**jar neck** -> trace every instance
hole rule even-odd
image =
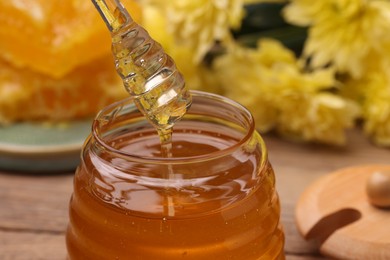
[[[132,97],[113,104],[105,108],[98,114],[93,123],[92,132],[93,149],[96,154],[104,154],[107,158],[118,158],[121,160],[135,163],[156,165],[161,164],[169,165],[192,164],[209,161],[217,160],[236,153],[241,154],[249,153],[253,150],[258,149],[262,153],[260,165],[264,165],[267,160],[267,152],[263,141],[259,134],[255,131],[255,126],[253,118],[249,111],[239,104],[229,99],[218,95],[197,91],[192,91],[193,103],[188,112],[183,119],[175,125],[173,136],[178,135],[188,130],[199,133],[202,132],[210,132],[214,137],[221,136],[224,132],[229,131],[231,142],[219,149],[212,149],[197,153],[190,153],[187,155],[174,155],[170,158],[163,157],[158,152],[151,155],[145,154],[136,149],[132,150],[124,149],[120,144],[121,139],[117,137],[124,133],[133,133],[141,135],[146,133],[152,135],[158,138],[156,129],[154,129],[138,110],[134,103]],[[191,123],[190,129],[185,129]],[[111,163],[111,159],[107,160]],[[216,137],[215,142],[218,141]]]
[[[99,114],[93,125],[93,133],[84,150],[83,165],[80,171],[88,183],[90,194],[122,210],[130,210],[142,216],[147,213],[157,217],[166,216],[178,216],[182,217],[205,214],[228,207],[244,199],[262,184],[272,182],[264,144],[260,136],[254,129],[254,122],[249,112],[238,104],[226,98],[201,92],[192,92],[193,103],[187,114],[174,127],[172,147],[172,158],[161,157],[159,138],[156,131],[135,107],[130,98],[105,109]],[[149,203],[141,203],[135,198],[147,199]],[[172,200],[171,205],[166,201]]]

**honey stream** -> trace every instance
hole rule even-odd
[[[156,127],[161,143],[161,153],[163,157],[172,157],[172,136],[174,123],[184,115],[191,104],[191,97],[181,74],[177,69],[172,58],[166,54],[159,43],[155,42],[143,28],[134,22],[127,11],[119,0],[92,0],[106,24],[112,36],[112,50],[115,61],[117,71],[123,81],[125,88],[135,99],[135,103],[139,109],[150,122]],[[172,198],[167,194],[167,208],[166,212],[168,216],[174,216],[174,210]],[[167,164],[167,171],[164,175],[164,179],[171,179],[175,176],[171,165]]]

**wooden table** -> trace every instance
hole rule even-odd
[[[73,173],[42,175],[4,172],[0,172],[0,259],[4,260],[11,259],[51,259],[65,259],[66,253],[64,234],[68,219],[68,203],[72,190]],[[297,200],[304,189],[315,180],[321,176],[342,167],[379,163],[390,163],[390,150],[373,146],[357,129],[349,133],[348,146],[341,148],[329,147],[321,145],[297,144],[269,135],[264,137],[269,150],[270,158],[277,176],[277,187],[281,198],[282,208],[282,221],[285,229],[286,239],[285,251],[287,259],[295,260],[326,259],[318,254],[317,246],[313,243],[304,241],[296,230],[294,219],[294,209]]]

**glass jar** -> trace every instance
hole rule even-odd
[[[74,180],[74,192],[70,201],[70,220],[66,236],[68,255],[70,259],[212,259],[283,259],[284,236],[279,223],[280,207],[275,187],[274,172],[267,158],[267,150],[261,137],[256,131],[252,116],[244,107],[224,97],[207,93],[193,91],[193,105],[183,119],[175,124],[172,147],[172,158],[162,157],[157,132],[136,109],[131,98],[114,104],[102,110],[93,122],[92,132],[82,149],[82,161],[76,172]]]

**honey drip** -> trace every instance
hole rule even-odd
[[[144,28],[135,23],[127,11],[119,0],[92,0],[106,24],[111,33],[112,41],[112,51],[115,61],[116,69],[122,80],[127,91],[134,97],[134,101],[136,105],[141,112],[156,128],[160,138],[161,148],[161,153],[163,157],[172,157],[172,129],[175,122],[184,116],[191,103],[191,98],[190,93],[186,87],[182,74],[178,70],[172,58],[166,54],[160,44],[153,40]],[[167,190],[165,213],[169,216],[174,216],[175,214],[173,203],[173,199]],[[167,172],[163,174],[166,179],[171,179],[175,176],[171,165],[167,165]]]
[[[158,133],[160,138],[161,150],[162,156],[167,158],[172,157],[172,128],[167,128],[169,129],[158,129]],[[174,216],[175,214],[175,210],[174,206],[173,197],[169,195],[169,191],[167,187],[166,189],[167,189],[165,200],[164,214],[168,216]],[[166,173],[163,173],[163,177],[166,179],[173,179],[174,177],[174,172],[171,164],[167,165]]]
[[[116,69],[122,80],[127,91],[134,97],[134,101],[138,108],[151,123],[156,127],[159,134],[162,146],[162,153],[169,157],[170,152],[169,149],[171,141],[172,130],[173,124],[184,115],[191,104],[191,98],[189,90],[185,87],[185,83],[182,75],[178,70],[171,57],[166,54],[160,44],[153,40],[144,28],[135,23],[127,11],[119,0],[92,0],[106,24],[111,33],[112,41],[112,50],[115,61]]]

